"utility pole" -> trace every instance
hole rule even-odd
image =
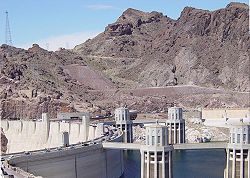
[[[4,12],[6,13],[6,22],[5,37],[5,42],[7,45],[11,45],[12,47],[12,43],[11,34],[9,22],[8,11]]]

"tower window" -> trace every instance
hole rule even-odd
[[[152,136],[152,145],[155,145],[155,136]]]
[[[240,134],[237,134],[237,143],[240,143]]]
[[[160,144],[160,138],[162,137],[158,136],[158,138],[157,143]]]
[[[243,134],[243,142],[247,141],[246,140],[246,134]]]

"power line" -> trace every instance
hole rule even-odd
[[[5,41],[7,45],[11,45],[12,47],[12,43],[11,34],[9,22],[8,11],[4,12],[6,13],[6,27],[5,31],[6,29],[5,34]]]

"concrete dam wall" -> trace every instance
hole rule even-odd
[[[2,164],[8,174],[15,177],[32,178],[118,178],[122,176],[124,171],[123,154],[123,150],[103,149],[103,141],[114,142],[121,142],[123,137],[123,132],[112,127],[106,127],[105,134],[98,136],[102,127],[89,127],[94,129],[90,130],[93,134],[95,129],[96,137],[98,137],[93,140],[82,143],[74,144],[67,147],[57,147],[49,149],[44,149],[27,152],[22,152],[5,155],[2,156],[5,160]]]
[[[21,168],[23,170],[33,174],[35,176],[40,176],[44,178],[120,178],[124,171],[123,160],[123,152],[120,150],[106,150],[102,148],[102,144],[100,143],[98,144],[92,145],[84,147],[71,149],[52,152],[44,153],[38,154],[40,153],[14,158],[9,161],[10,165],[11,164]]]
[[[95,138],[100,136],[103,132],[103,126],[89,126],[88,122],[77,123],[50,122],[47,120],[41,122],[35,121],[13,121],[1,120],[1,126],[8,140],[7,153],[12,153],[24,151],[37,150],[45,148],[50,148],[55,147],[62,146],[64,141],[63,132],[68,132],[69,144],[75,144],[79,142],[84,142]]]

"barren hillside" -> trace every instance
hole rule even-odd
[[[55,118],[58,111],[89,111],[95,113],[102,113],[124,104],[143,112],[162,112],[174,104],[184,107],[249,107],[249,92],[250,88],[249,77],[249,71],[250,39],[248,31],[249,8],[246,4],[230,3],[227,7],[214,11],[210,11],[186,7],[176,21],[158,12],[144,12],[133,9],[128,9],[118,18],[116,22],[108,25],[104,32],[71,50],[62,49],[55,52],[45,50],[36,45],[27,50],[4,45],[0,46],[0,114],[2,119],[11,118],[32,119],[41,117],[41,112],[48,112],[50,117]]]
[[[74,51],[80,54],[89,61],[89,63],[102,71],[121,87],[148,87],[192,84],[202,86],[220,88],[237,91],[250,91],[249,74],[249,61],[250,39],[248,26],[249,18],[249,5],[238,3],[230,3],[226,8],[214,11],[210,11],[186,7],[182,12],[180,17],[176,20],[171,19],[161,13],[155,12],[148,13],[132,9],[128,9],[120,16],[116,22],[107,26],[104,32],[98,35],[97,37],[75,47]]]
[[[0,67],[1,71],[0,78],[0,88],[1,114],[2,118],[36,118],[41,115],[42,112],[50,112],[54,117],[57,111],[70,111],[75,109],[69,104],[73,101],[80,101],[84,102],[84,97],[79,97],[85,95],[87,90],[91,90],[91,87],[83,84],[72,78],[69,74],[64,71],[64,67],[73,64],[86,65],[80,56],[66,50],[62,50],[54,52],[44,50],[37,45],[33,45],[30,49],[26,50],[5,45],[2,45],[0,49],[0,59],[1,63]]]

